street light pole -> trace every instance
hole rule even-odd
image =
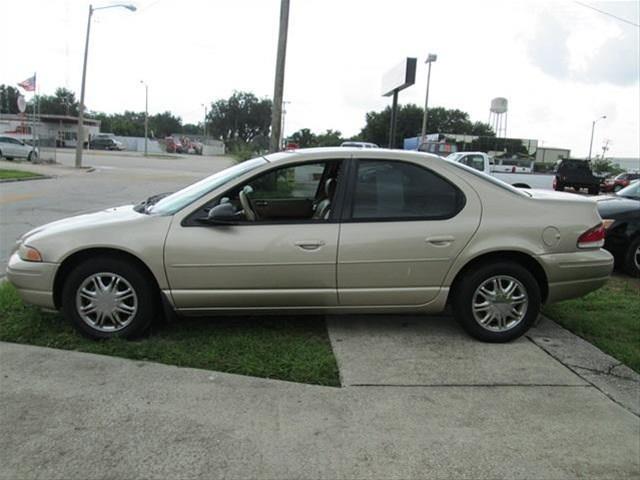
[[[205,104],[201,104],[202,107],[204,107],[204,112],[203,131],[204,142],[206,145],[207,135],[207,127],[206,129],[207,123],[207,105]]]
[[[426,92],[425,106],[424,110],[420,142],[418,149],[424,144],[425,140],[427,124],[428,114],[428,107],[429,93],[430,81],[431,67],[432,63],[437,60],[437,55],[429,53],[426,62],[424,62],[428,64],[428,74]]]
[[[593,142],[594,136],[595,124],[599,121],[607,118],[606,115],[602,115],[602,116],[592,121],[592,127],[589,152],[588,159],[590,161],[591,161],[592,153]]]
[[[145,109],[144,132],[145,136],[144,143],[144,157],[148,156],[148,85],[143,80],[139,81],[144,85],[145,89]]]
[[[77,139],[75,165],[76,168],[82,168],[82,158],[84,143],[84,132],[83,123],[84,119],[86,74],[90,33],[91,19],[94,11],[111,8],[120,7],[125,8],[133,12],[136,11],[136,7],[132,5],[118,4],[100,7],[95,8],[90,4],[87,22],[87,27],[85,43],[85,47],[81,88],[81,92],[79,108],[78,122]]]

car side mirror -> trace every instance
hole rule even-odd
[[[222,203],[218,205],[211,208],[209,212],[207,217],[207,221],[214,224],[225,224],[234,223],[237,219],[237,212],[234,206],[230,203]]]

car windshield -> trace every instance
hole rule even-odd
[[[460,158],[464,155],[460,153],[452,153],[446,157],[446,159],[455,162],[457,162],[459,158]]]
[[[640,199],[640,179],[639,181],[635,181],[628,186],[618,191],[616,195],[627,198]]]
[[[514,187],[503,181],[492,176],[486,174],[473,168],[463,164],[457,162],[450,159],[451,155],[445,158],[452,165],[476,176],[499,187],[519,195],[531,197],[531,195],[524,190]]]
[[[259,157],[238,164],[216,173],[185,188],[163,198],[151,207],[147,212],[151,214],[162,215],[171,215],[217,188],[230,181],[241,176],[246,173],[263,165],[268,162],[264,158]]]

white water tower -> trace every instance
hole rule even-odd
[[[503,97],[497,97],[492,99],[490,108],[489,123],[495,132],[497,137],[506,137],[507,130],[508,110],[508,100]]]

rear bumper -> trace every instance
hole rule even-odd
[[[563,300],[579,297],[599,288],[605,284],[613,271],[614,259],[610,253],[602,248],[597,250],[586,250],[577,252],[542,255],[538,258],[546,273],[548,281],[548,293],[547,304]]]
[[[7,269],[7,277],[9,282],[13,284],[22,300],[26,303],[49,309],[54,309],[55,307],[53,296],[53,284],[58,264],[42,262],[27,262],[20,259],[16,252],[10,257]]]

